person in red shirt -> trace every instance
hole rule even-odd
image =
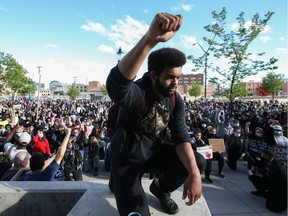
[[[46,128],[40,127],[37,129],[37,133],[34,137],[32,143],[32,153],[38,152],[42,153],[44,157],[48,157],[51,154],[49,142],[46,138],[44,130]]]

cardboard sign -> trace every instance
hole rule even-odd
[[[201,154],[205,159],[212,159],[213,157],[213,151],[212,146],[205,146],[203,147],[197,147],[197,152]]]
[[[225,143],[224,145],[224,139],[220,139],[214,138],[216,139],[208,139],[209,145],[211,145],[213,148],[213,152],[215,152],[220,151],[218,152],[222,153],[226,151]]]
[[[255,157],[259,157],[261,156],[261,152],[264,150],[269,148],[269,147],[268,143],[263,139],[259,139],[251,138],[249,140],[248,151],[251,156]]]

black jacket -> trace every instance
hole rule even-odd
[[[141,79],[135,81],[124,79],[117,66],[110,71],[106,84],[108,94],[113,101],[120,107],[116,130],[112,138],[111,144],[112,146],[112,160],[121,160],[131,163],[142,164],[146,162],[156,153],[164,147],[168,127],[171,132],[171,138],[174,145],[175,145],[185,142],[190,142],[189,134],[186,127],[184,111],[184,102],[180,95],[176,92],[176,101],[175,108],[172,110],[170,103],[171,98],[168,97],[160,99],[156,98],[152,91],[151,80],[147,72],[145,73]],[[138,110],[142,100],[145,100],[146,108],[144,114]]]

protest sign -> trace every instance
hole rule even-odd
[[[205,146],[203,147],[197,147],[197,152],[201,154],[205,159],[212,159],[213,157],[213,151],[212,146]]]
[[[218,152],[222,153],[226,151],[226,148],[224,143],[224,139],[219,139],[215,138],[213,139],[208,139],[209,145],[211,145],[213,148],[213,152]]]
[[[287,146],[279,146],[275,145],[274,148],[274,153],[276,154],[276,158],[280,161],[282,161],[287,167]]]

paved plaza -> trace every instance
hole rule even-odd
[[[287,210],[281,214],[277,214],[270,211],[265,207],[265,198],[254,196],[249,192],[255,189],[251,182],[248,180],[246,162],[242,161],[238,161],[238,171],[231,171],[225,164],[224,168],[224,172],[227,177],[223,179],[217,176],[217,162],[213,161],[211,178],[215,181],[211,184],[206,182],[203,177],[203,192],[204,198],[200,200],[201,204],[194,207],[187,207],[181,199],[182,187],[172,194],[173,198],[177,199],[180,208],[180,212],[176,215],[182,216],[191,215],[199,216],[198,215],[204,216],[208,215],[219,216],[264,216],[287,215]],[[159,204],[156,198],[152,196],[148,188],[151,182],[147,176],[142,181],[148,198],[148,202],[151,207],[151,212],[153,216],[167,215],[162,212]],[[84,181],[93,182],[108,182],[109,173],[105,171],[102,166],[99,176],[95,177],[91,174],[84,174]],[[110,192],[107,185],[102,186],[107,188],[107,193],[110,194],[110,201],[115,208],[115,201],[112,197],[114,196]],[[206,203],[210,212],[204,211],[202,213],[199,207],[205,207]]]

